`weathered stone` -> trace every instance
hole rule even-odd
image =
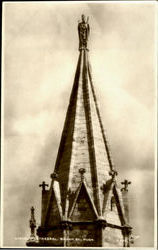
[[[44,190],[42,194],[42,216],[41,225],[37,231],[39,238],[39,242],[31,244],[34,246],[67,246],[74,247],[78,246],[83,247],[112,247],[129,246],[129,237],[131,233],[130,228],[127,224],[128,218],[128,212],[127,195],[126,190],[123,190],[123,201],[121,191],[117,188],[116,179],[113,175],[108,172],[114,172],[114,165],[112,159],[108,141],[102,123],[93,84],[87,49],[84,46],[80,51],[74,82],[62,135],[56,162],[54,172],[58,178],[52,177],[52,182],[49,190]],[[85,169],[85,173],[81,173],[81,169]],[[31,246],[30,242],[28,245]]]

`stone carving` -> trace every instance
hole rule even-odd
[[[79,50],[86,49],[88,49],[87,46],[88,39],[90,31],[90,28],[88,22],[88,17],[86,22],[85,17],[83,14],[81,17],[82,19],[81,23],[80,21],[78,25],[79,42]]]
[[[46,181],[43,181],[42,184],[39,185],[39,187],[42,187],[42,191],[45,191],[45,187],[46,187],[50,186],[44,182]]]

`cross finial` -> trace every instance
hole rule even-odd
[[[46,191],[45,190],[46,185],[48,188],[49,185],[44,182],[46,181],[43,181],[42,184],[39,185],[39,187],[42,187],[42,191]]]
[[[124,182],[121,182],[122,186],[123,185],[125,186],[120,190],[123,191],[128,191],[127,186],[128,188],[129,183],[130,185],[131,183],[132,182],[125,179]]]
[[[109,174],[112,178],[112,180],[115,180],[115,176],[119,175],[118,174],[116,170],[112,169],[109,173]]]
[[[87,171],[83,168],[81,168],[80,167],[79,172],[81,175],[81,179],[83,182],[84,178],[84,173]]]

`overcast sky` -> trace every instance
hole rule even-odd
[[[115,165],[119,174],[118,179],[119,184],[125,177],[132,182],[129,189],[131,224],[134,228],[135,242],[134,246],[153,247],[154,223],[154,129],[155,115],[154,111],[155,99],[156,71],[155,8],[156,2],[121,2],[85,3],[25,2],[3,3],[3,119],[4,131],[3,156],[3,182],[4,246],[25,246],[26,239],[30,234],[29,227],[30,207],[35,205],[37,222],[38,226],[40,222],[41,189],[37,186],[44,180],[50,183],[50,175],[53,171],[62,130],[79,54],[78,49],[78,42],[77,25],[82,13],[89,16],[89,21],[91,30],[90,39],[90,58],[93,74],[93,79],[105,129],[107,133]],[[21,236],[25,239],[15,239]]]

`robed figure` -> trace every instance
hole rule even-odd
[[[88,39],[89,35],[90,29],[88,22],[88,17],[86,22],[85,17],[84,15],[80,16],[82,17],[82,21],[80,22],[79,22],[78,26],[79,42],[79,50],[84,49],[88,49],[87,46]]]

